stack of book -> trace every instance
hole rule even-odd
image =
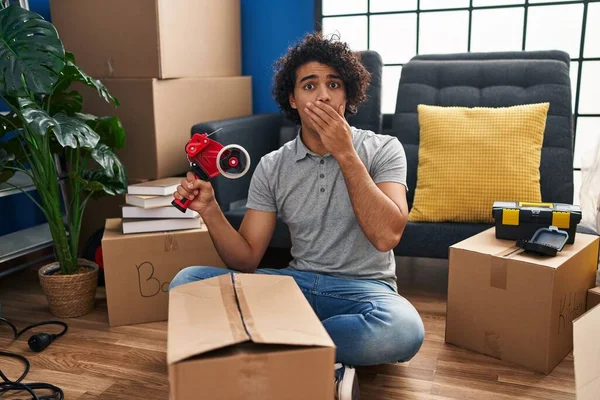
[[[157,232],[201,228],[203,221],[197,212],[188,209],[184,214],[171,204],[174,199],[173,195],[181,181],[180,177],[171,177],[162,179],[129,185],[126,197],[126,204],[122,206],[122,226],[124,234],[148,232]]]

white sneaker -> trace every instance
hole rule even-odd
[[[349,366],[338,363],[335,366],[335,386],[336,400],[359,400],[360,396],[359,391],[358,380],[355,369]]]

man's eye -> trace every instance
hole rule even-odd
[[[339,88],[341,85],[337,82],[331,82],[330,84],[330,88]]]
[[[315,86],[311,83],[309,83],[305,85],[304,88],[304,89],[309,90],[313,89],[314,87]]]

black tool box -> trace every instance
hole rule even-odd
[[[569,236],[567,242],[569,245],[574,243],[577,225],[581,220],[582,215],[580,207],[573,204],[549,203],[513,202],[497,201],[493,203],[492,212],[495,222],[496,238],[501,239],[518,240],[531,239],[538,229],[555,226],[559,229],[567,232]]]

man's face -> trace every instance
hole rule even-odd
[[[290,94],[289,99],[291,107],[297,110],[304,125],[316,132],[316,130],[307,114],[305,110],[306,104],[310,102],[314,104],[319,100],[329,105],[339,113],[339,109],[340,105],[346,106],[346,90],[343,82],[339,74],[331,67],[314,61],[301,65],[296,72],[296,80],[293,94]]]

